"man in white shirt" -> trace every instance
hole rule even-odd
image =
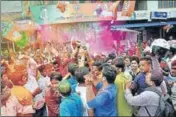
[[[86,67],[80,67],[82,68],[78,68],[75,72],[75,76],[78,82],[78,84],[76,88],[76,91],[80,96],[83,103],[83,109],[84,107],[83,112],[83,116],[88,116],[87,102],[86,93],[86,88],[84,76],[88,74],[89,73],[89,69]]]

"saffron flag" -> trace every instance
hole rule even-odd
[[[115,2],[114,2],[111,7],[110,10],[112,11],[113,15],[113,20],[114,22],[117,18],[118,4],[119,6],[120,1],[119,0]]]
[[[59,1],[57,5],[57,8],[63,13],[64,13],[66,9],[66,5],[65,2],[61,1]]]
[[[131,16],[134,11],[135,7],[135,6],[136,1],[134,0],[127,0],[129,1],[124,1],[124,2],[122,10],[122,16]]]

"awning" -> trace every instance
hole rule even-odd
[[[116,29],[116,31],[128,32],[137,33],[141,33],[139,31],[127,29],[128,28],[118,28],[120,29]]]
[[[176,21],[170,21],[168,22],[158,22],[144,23],[139,23],[131,24],[117,25],[113,25],[111,26],[111,30],[115,30],[119,29],[130,28],[143,27],[148,27],[157,26],[161,26],[168,25],[168,24],[172,25],[176,24]]]

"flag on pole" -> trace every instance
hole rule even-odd
[[[136,1],[134,0],[127,0],[129,1],[124,1],[124,2],[122,10],[122,14],[120,15],[125,16],[129,16],[130,17],[134,11],[135,7],[135,5]]]
[[[119,0],[115,2],[114,2],[111,7],[110,10],[112,11],[113,15],[112,24],[117,18],[117,16],[118,6],[120,2],[120,0]]]

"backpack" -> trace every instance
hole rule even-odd
[[[148,89],[147,87],[145,91],[150,91],[154,92],[160,96],[159,103],[159,105],[155,114],[155,117],[174,117],[174,109],[172,103],[172,102],[169,95],[167,93],[165,96],[163,95],[162,94],[159,90],[153,87],[149,87]],[[145,107],[146,110],[149,116],[151,117],[151,116],[147,108]]]

